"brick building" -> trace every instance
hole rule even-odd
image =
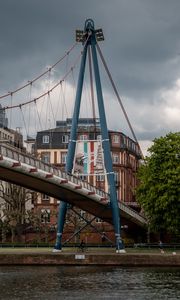
[[[79,121],[77,135],[77,142],[73,173],[85,180],[107,192],[108,192],[108,185],[106,175],[104,169],[104,161],[102,147],[99,119],[80,119]],[[135,189],[137,185],[136,171],[137,171],[141,157],[137,143],[121,132],[109,130],[109,135],[112,158],[118,200],[122,201],[134,208],[137,208],[137,204],[135,198]],[[50,163],[62,169],[65,168],[72,119],[68,119],[65,121],[56,121],[56,128],[41,131],[37,133],[35,147],[38,157],[45,162]],[[44,194],[43,194],[38,197],[35,209],[42,211],[42,222],[43,220],[44,211],[46,211],[48,222],[55,225],[57,214],[57,207],[59,204],[59,200],[50,197]]]

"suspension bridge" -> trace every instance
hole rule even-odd
[[[97,49],[120,105],[133,137],[138,146],[138,142],[113,80],[99,46],[99,42],[104,40],[102,29],[95,29],[93,20],[86,20],[84,30],[80,30],[76,31],[76,43],[66,52],[66,54],[44,72],[20,87],[10,92],[4,94],[0,96],[0,100],[4,101],[3,110],[9,112],[11,127],[13,122],[13,114],[17,115],[17,110],[21,115],[25,134],[30,136],[31,121],[34,122],[34,129],[37,130],[37,121],[42,130],[42,123],[47,124],[47,120],[55,120],[57,115],[58,105],[53,110],[51,96],[59,87],[63,96],[63,107],[61,107],[61,112],[67,110],[67,106],[63,92],[62,86],[70,74],[72,75],[77,63],[81,61],[76,91],[71,130],[65,171],[39,160],[32,155],[16,149],[5,143],[1,142],[0,147],[0,179],[9,182],[20,185],[32,190],[48,195],[57,199],[61,200],[59,209],[57,233],[57,239],[55,247],[57,251],[61,250],[62,244],[62,236],[68,204],[79,208],[109,223],[113,224],[115,233],[116,247],[117,252],[123,251],[123,246],[121,238],[121,222],[123,218],[141,227],[146,227],[147,221],[144,217],[121,201],[117,199],[109,140],[100,76],[97,55]],[[104,158],[105,170],[108,182],[110,192],[106,193],[86,181],[81,180],[77,175],[73,174],[73,168],[77,138],[77,129],[82,96],[87,54],[89,58],[89,65],[91,102],[93,118],[95,119],[96,115],[96,108],[94,94],[92,67],[93,62],[98,107],[102,139],[101,140]],[[52,82],[51,75],[53,71],[76,47],[78,43],[83,43],[83,50],[77,57],[69,68],[66,67],[66,72],[58,81],[50,86]],[[49,79],[46,90],[39,95],[34,96],[33,87],[37,93],[36,82],[47,75]],[[29,87],[28,99],[19,101],[14,97]],[[45,115],[39,104],[40,101],[45,101],[45,97],[48,101],[47,110]],[[44,114],[46,122],[42,121]],[[35,123],[35,114],[37,119]],[[29,106],[29,110],[25,108]]]

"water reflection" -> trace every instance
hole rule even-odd
[[[131,268],[109,267],[96,267],[92,266],[88,267],[82,266],[73,267],[69,266],[63,266],[53,267],[47,266],[21,267],[19,266],[15,267],[5,266],[0,268],[0,299],[19,299],[23,300],[30,299],[75,299],[86,299],[90,300],[94,299],[131,300],[129,299],[142,300],[150,299],[157,300],[162,299],[175,300],[180,299],[180,269],[174,268]]]

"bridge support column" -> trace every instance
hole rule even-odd
[[[96,47],[95,48],[96,42],[95,36],[94,39],[92,38],[91,46],[92,50],[92,54],[94,70],[97,96],[98,104],[100,121],[102,138],[102,145],[104,152],[104,159],[108,182],[109,185],[110,199],[114,228],[115,232],[116,246],[116,251],[119,252],[124,252],[124,247],[121,238],[120,232],[121,228],[120,223],[120,217],[117,197],[114,176],[112,160],[110,148],[109,138],[106,119],[103,99],[102,90],[99,71],[97,56]]]
[[[77,133],[78,122],[80,107],[83,84],[84,78],[85,68],[86,62],[87,50],[91,45],[92,51],[92,56],[94,68],[95,79],[100,121],[101,130],[102,138],[102,144],[104,152],[104,157],[105,165],[109,187],[111,208],[112,210],[112,215],[115,233],[116,245],[116,252],[124,252],[124,249],[120,233],[121,228],[120,223],[120,217],[115,185],[113,167],[110,148],[109,138],[106,120],[103,98],[100,78],[98,62],[97,58],[96,47],[98,36],[94,27],[94,23],[91,19],[87,19],[85,23],[84,31],[81,38],[84,44],[84,48],[82,56],[77,89],[74,110],[70,137],[68,151],[66,166],[66,173],[72,173],[75,152]],[[58,219],[58,225],[57,242],[55,248],[61,250],[61,242],[62,232],[64,224],[67,207],[67,203],[62,203],[59,214]],[[98,34],[101,35],[101,32]]]
[[[71,133],[69,143],[67,158],[66,163],[66,173],[71,174],[73,168],[74,154],[75,156],[76,139],[78,122],[80,107],[82,91],[83,84],[84,78],[85,67],[87,54],[87,50],[88,44],[86,43],[83,50],[80,69],[78,81],[74,110],[72,121]],[[62,236],[65,220],[67,209],[67,203],[65,202],[61,202],[59,208],[58,218],[57,233],[57,238],[55,246],[54,251],[61,251],[62,247]]]
[[[72,172],[74,159],[76,143],[77,135],[77,131],[79,115],[81,99],[83,85],[85,69],[86,60],[87,54],[87,50],[88,44],[86,43],[84,47],[83,53],[82,56],[80,69],[79,73],[77,89],[76,94],[75,103],[72,121],[71,131],[69,143],[68,150],[66,165],[66,171],[67,173],[71,173]]]
[[[62,237],[64,226],[66,214],[67,208],[67,203],[62,201],[61,201],[59,205],[58,219],[57,226],[57,233],[56,242],[53,252],[60,252],[62,249]]]

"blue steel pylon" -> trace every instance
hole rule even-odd
[[[103,40],[103,35],[101,30],[95,30],[94,23],[91,19],[87,19],[85,23],[84,31],[78,31],[78,35],[79,39],[84,45],[82,56],[77,88],[76,94],[75,105],[73,114],[71,131],[68,150],[66,166],[66,172],[71,173],[73,168],[73,164],[75,152],[77,133],[78,122],[82,92],[86,62],[87,52],[88,47],[91,47],[95,78],[96,85],[96,89],[98,105],[100,121],[102,140],[102,145],[104,153],[105,168],[106,168],[108,184],[109,184],[110,199],[110,203],[112,211],[113,222],[114,226],[116,243],[116,251],[121,252],[124,247],[121,239],[120,230],[121,229],[120,222],[120,217],[117,198],[114,177],[113,167],[110,149],[109,137],[108,132],[105,113],[101,84],[97,57],[96,46],[97,40]],[[57,237],[55,246],[55,250],[61,251],[62,245],[62,236],[64,225],[67,208],[67,203],[62,201],[61,202],[59,208],[57,231]]]

